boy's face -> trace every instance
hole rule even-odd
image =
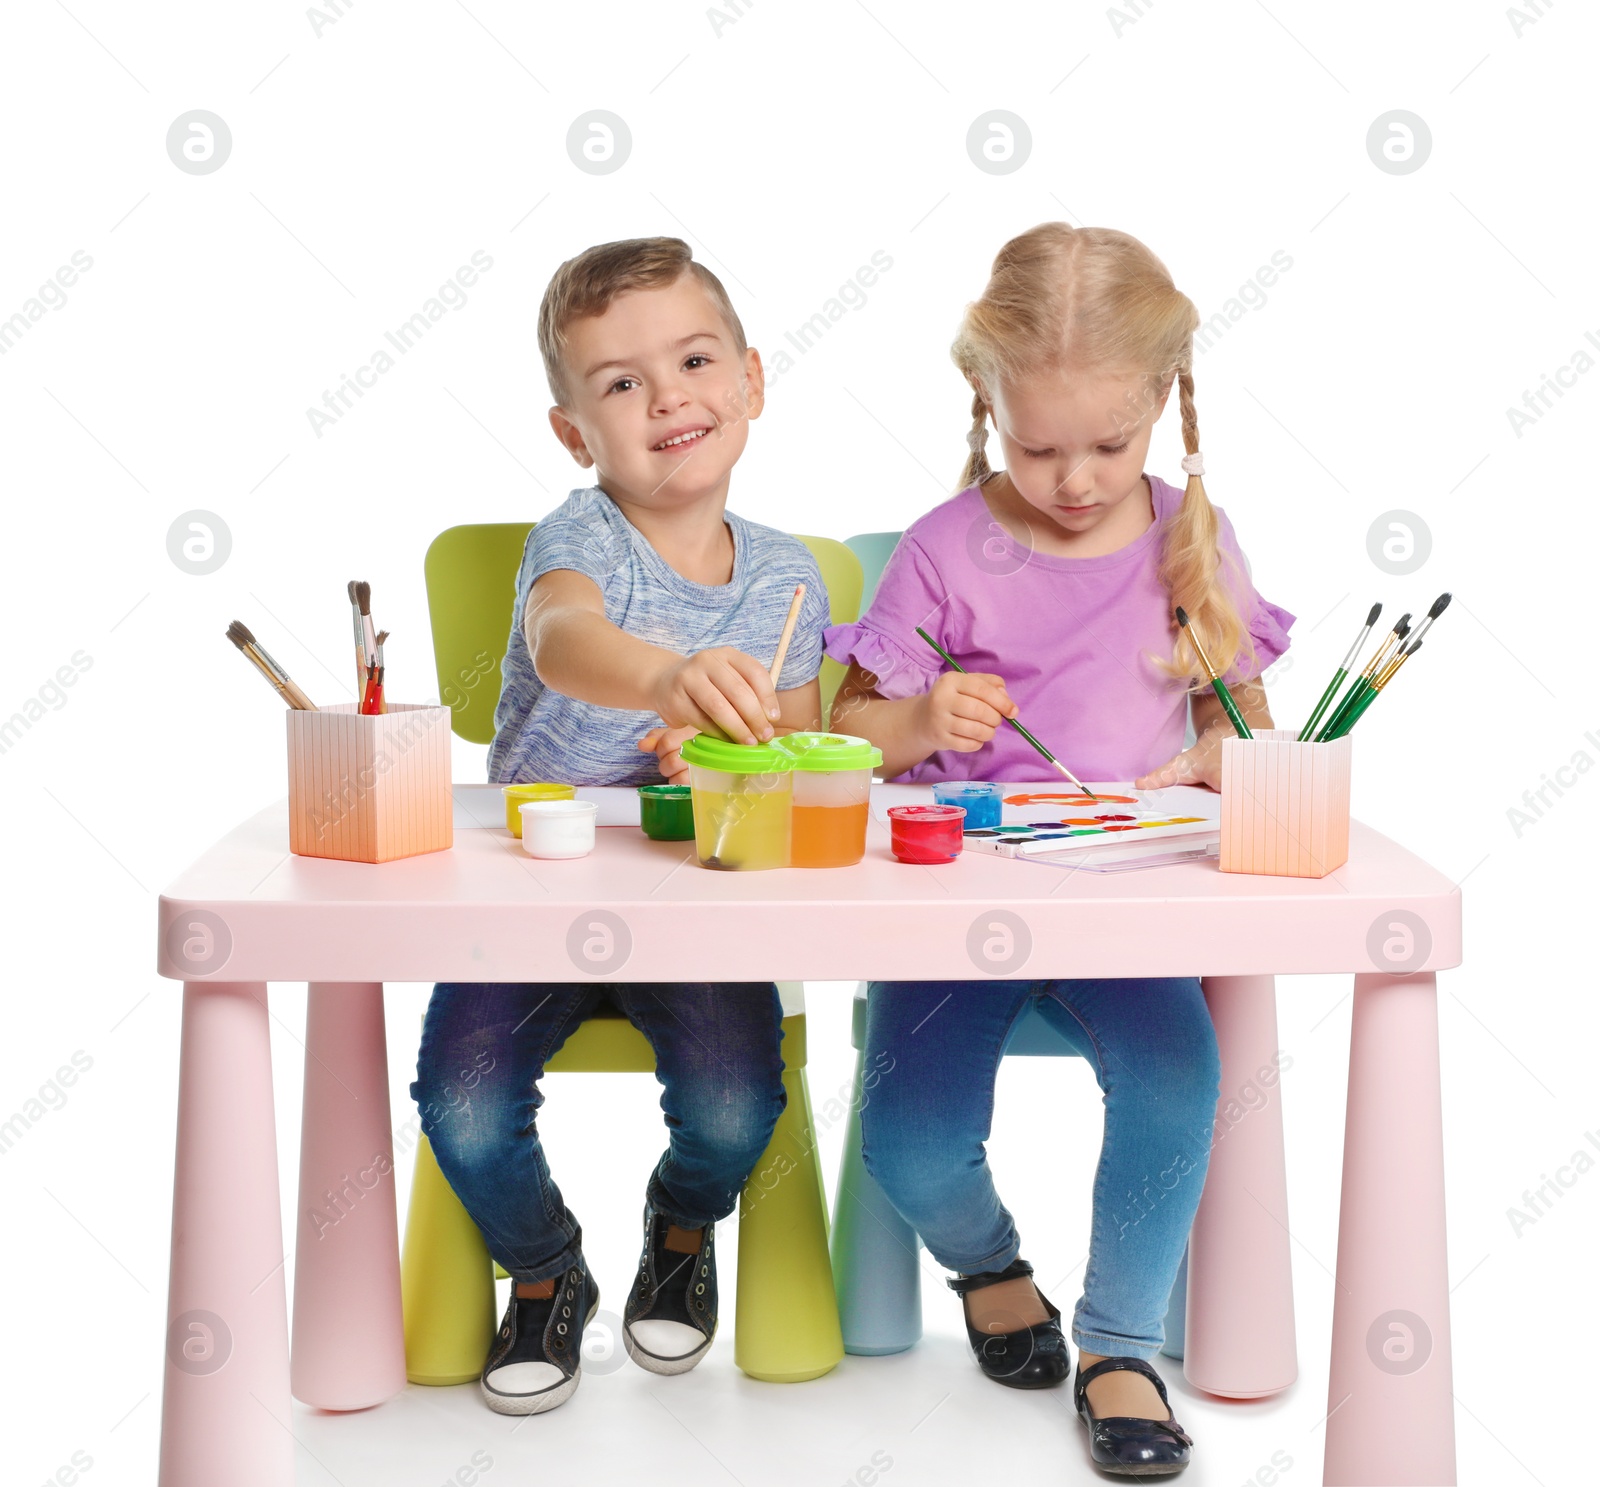
[[[1000,383],[989,404],[1004,456],[1004,467],[1013,487],[1032,506],[1068,532],[1081,535],[1100,525],[1115,508],[1137,491],[1155,423],[1165,405],[1171,384],[1159,385],[1142,378],[1046,374],[1040,378]]]
[[[568,327],[566,353],[568,402],[550,410],[551,427],[582,467],[595,466],[606,493],[664,509],[725,488],[729,473],[745,448],[748,420],[759,416],[763,401],[763,373],[758,353],[752,348],[738,356],[730,330],[695,275],[685,272],[670,287],[624,292],[600,315],[583,318]]]

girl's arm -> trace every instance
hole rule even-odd
[[[1214,690],[1208,687],[1205,692],[1191,694],[1191,713],[1197,742],[1157,770],[1134,781],[1135,788],[1148,789],[1177,784],[1203,785],[1220,792],[1221,740],[1235,734],[1235,730]],[[1273,724],[1260,675],[1228,688],[1251,731],[1272,728]]]
[[[866,738],[883,753],[882,776],[893,779],[939,751],[973,752],[985,746],[1005,719],[1015,715],[1018,707],[1006,693],[1003,679],[993,674],[944,672],[926,694],[890,701],[876,691],[876,678],[852,661],[833,703],[830,729]]]

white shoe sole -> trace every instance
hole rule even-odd
[[[566,1401],[575,1391],[581,1378],[581,1365],[568,1380],[547,1390],[528,1395],[510,1395],[493,1391],[486,1382],[480,1380],[480,1393],[490,1409],[500,1414],[521,1416],[541,1413],[555,1408]]]
[[[715,1332],[699,1347],[692,1352],[678,1357],[667,1358],[651,1353],[635,1341],[631,1328],[624,1326],[624,1345],[628,1356],[641,1367],[655,1374],[666,1376],[678,1375],[690,1371],[707,1355],[714,1340]]]
[[[480,1393],[491,1410],[504,1415],[524,1416],[546,1412],[561,1405],[576,1391],[582,1375],[581,1363],[569,1379],[560,1384],[539,1392],[523,1395],[508,1394],[492,1390],[484,1378],[480,1378]],[[583,1324],[587,1327],[599,1309],[598,1294]]]

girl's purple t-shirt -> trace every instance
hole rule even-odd
[[[839,663],[854,661],[875,676],[880,695],[896,700],[926,693],[946,666],[915,632],[922,626],[967,670],[1002,675],[1024,726],[1085,782],[1130,781],[1156,769],[1183,750],[1188,715],[1185,682],[1159,673],[1147,652],[1170,660],[1175,638],[1169,595],[1157,577],[1164,524],[1182,502],[1182,491],[1148,474],[1155,519],[1147,530],[1118,552],[1091,558],[1048,557],[1016,542],[993,516],[976,486],[968,488],[913,523],[894,550],[867,611],[857,623],[827,629],[824,651]],[[1261,597],[1254,589],[1231,523],[1218,507],[1220,570],[1256,645],[1256,664],[1247,675],[1237,660],[1223,679],[1233,685],[1264,669],[1286,651],[1295,616]],[[1012,781],[1061,779],[1013,728],[1002,725],[988,744],[975,752],[939,751],[897,778],[904,783],[973,778]]]

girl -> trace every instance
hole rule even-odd
[[[1270,728],[1259,672],[1286,649],[1293,616],[1255,594],[1229,522],[1209,501],[1202,483],[1192,370],[1196,309],[1145,245],[1119,231],[1043,223],[1002,248],[982,298],[968,307],[951,355],[975,392],[961,491],[907,529],[861,622],[829,630],[825,649],[848,666],[832,725],[869,738],[884,752],[884,778],[1037,780],[1039,759],[1003,720],[1021,713],[1084,780],[1219,786],[1220,740],[1231,728],[1173,614],[1181,604],[1250,723]],[[870,983],[866,1046],[898,1070],[862,1109],[864,1162],[962,1294],[970,1343],[985,1374],[1011,1387],[1050,1387],[1071,1372],[1057,1309],[1034,1287],[1011,1216],[998,1197],[985,1157],[997,1068],[1011,1023],[1031,1003],[1088,1059],[1104,1095],[1105,1119],[1084,1288],[1071,1322],[1080,1357],[1073,1399],[1099,1466],[1146,1475],[1183,1469],[1193,1443],[1172,1416],[1153,1358],[1207,1165],[1220,1076],[1215,1036],[1197,977],[1165,979]],[[1184,491],[1142,473],[1149,440],[1176,378],[1186,451]],[[969,672],[947,671],[914,632],[925,627]],[[1006,468],[990,470],[987,438],[992,423]],[[1182,747],[1191,713],[1197,742]]]

